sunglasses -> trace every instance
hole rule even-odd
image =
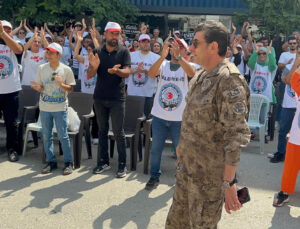
[[[258,57],[259,56],[261,55],[266,56],[266,53],[258,53]]]
[[[292,42],[287,44],[291,45],[296,45],[298,43],[296,42]]]
[[[55,80],[55,76],[58,74],[55,72],[53,72],[51,77],[51,81],[54,81]]]

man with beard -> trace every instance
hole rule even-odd
[[[147,119],[150,118],[150,115],[153,104],[153,97],[155,93],[155,90],[157,86],[157,78],[150,78],[148,75],[149,68],[160,58],[160,56],[150,51],[150,42],[151,40],[148,34],[142,34],[139,38],[139,44],[140,50],[130,53],[131,57],[131,74],[128,81],[128,95],[141,96],[145,97],[144,113]]]
[[[20,78],[17,59],[16,54],[22,54],[23,48],[21,44],[16,41],[12,39],[12,26],[10,22],[4,20],[0,22],[0,113],[2,110],[3,114],[5,123],[7,136],[6,143],[6,147],[8,151],[8,156],[10,161],[14,162],[18,160],[18,151],[20,151],[18,144],[18,138],[17,134],[18,126],[17,121],[18,115],[19,99],[18,95],[21,88]]]
[[[93,171],[95,174],[99,174],[106,170],[110,169],[108,150],[108,142],[109,116],[111,116],[112,128],[116,140],[119,157],[119,164],[117,173],[117,177],[121,178],[126,176],[126,146],[125,135],[123,127],[125,112],[125,79],[130,75],[130,67],[131,61],[128,49],[118,44],[120,36],[121,30],[120,24],[113,22],[108,22],[105,28],[104,36],[106,40],[105,45],[101,48],[96,48],[89,56],[89,63],[90,63],[87,74],[88,79],[97,75],[97,80],[94,92],[94,103],[99,129],[99,141],[97,159],[97,165]]]

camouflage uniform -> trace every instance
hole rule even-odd
[[[250,132],[246,120],[250,106],[250,95],[247,83],[234,64],[225,59],[213,70],[209,72],[200,69],[190,83],[190,89],[186,98],[187,104],[183,116],[180,141],[178,146],[180,153],[178,160],[178,167],[176,184],[173,199],[173,203],[169,212],[166,224],[166,229],[213,229],[217,228],[217,224],[220,219],[224,200],[223,180],[223,176],[225,164],[231,165],[235,165],[239,164],[241,147],[245,146],[249,143],[250,137]]]

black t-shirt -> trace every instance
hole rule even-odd
[[[115,50],[109,53],[106,49],[106,44],[101,48],[94,49],[94,53],[98,53],[100,60],[100,64],[97,71],[97,79],[96,86],[94,92],[94,99],[122,100],[125,101],[125,79],[115,74],[109,74],[107,70],[115,65],[119,64],[122,66],[119,68],[123,68],[131,65],[131,60],[130,55],[128,49],[124,47],[119,45]]]

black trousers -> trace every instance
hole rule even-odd
[[[5,123],[7,136],[6,141],[6,146],[7,150],[14,150],[19,153],[18,134],[18,117],[19,97],[19,92],[15,92],[11,93],[5,94],[0,94],[0,111],[2,111]]]

